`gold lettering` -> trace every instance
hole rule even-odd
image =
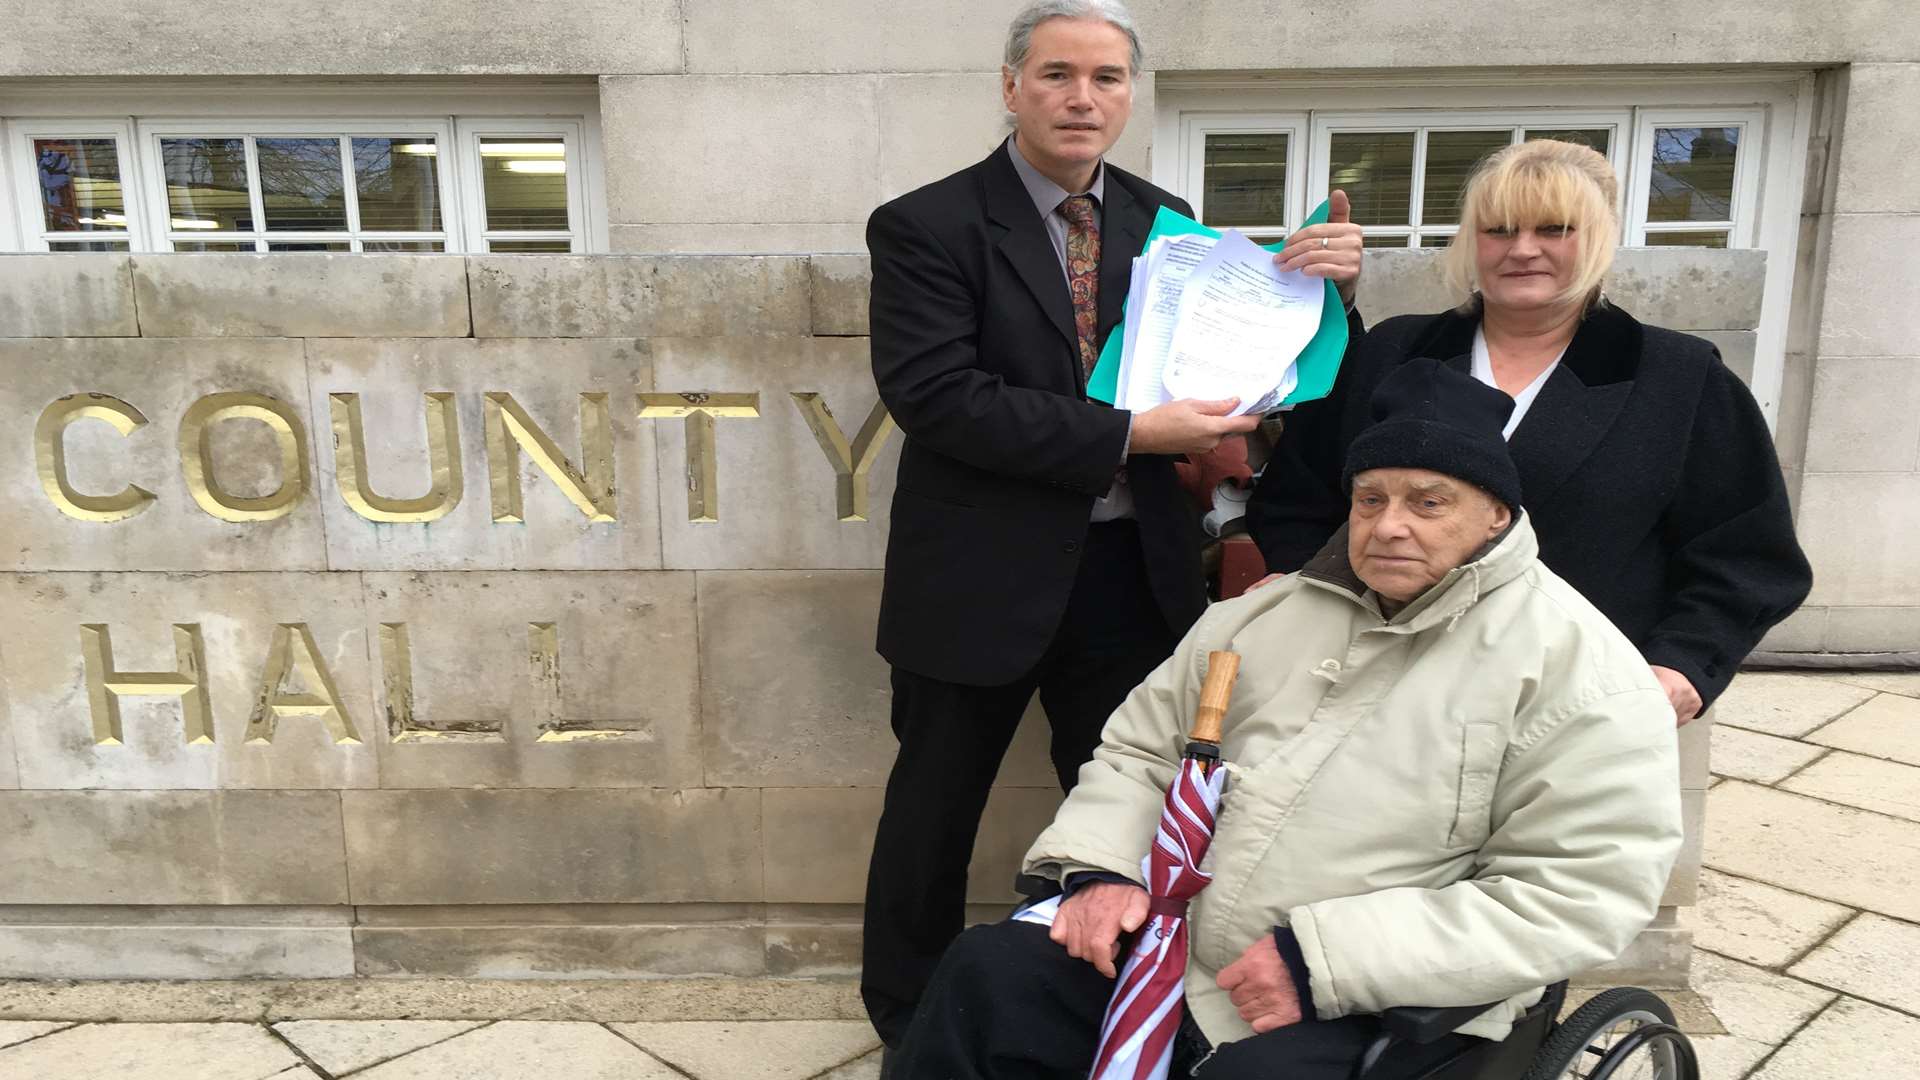
[[[508,392],[484,393],[485,437],[490,476],[492,521],[514,523],[524,521],[519,461],[515,447],[527,454],[572,503],[592,522],[615,522],[614,467],[608,397],[606,393],[581,393],[580,414],[584,473],[565,458],[556,443],[538,427]]]
[[[42,412],[36,427],[34,443],[38,473],[43,488],[56,507],[66,515],[83,521],[112,522],[130,518],[146,510],[157,496],[131,483],[114,495],[99,496],[82,494],[72,487],[67,476],[64,439],[66,427],[84,418],[105,421],[124,437],[147,424],[146,418],[129,403],[110,395],[89,393],[63,396]]]
[[[125,672],[115,669],[109,628],[103,624],[83,624],[80,635],[95,741],[97,745],[123,745],[124,737],[118,705],[119,696],[180,696],[185,740],[188,744],[212,744],[215,736],[206,684],[205,647],[198,624],[175,624],[172,629],[178,670],[170,672]]]
[[[215,393],[202,398],[189,407],[180,422],[179,445],[187,487],[197,505],[208,514],[225,521],[239,523],[273,520],[289,515],[309,483],[309,465],[305,431],[301,420],[282,402],[258,393]],[[258,497],[237,497],[224,491],[213,471],[210,436],[213,424],[237,417],[265,422],[275,435],[280,452],[281,487],[273,493]]]
[[[366,520],[388,523],[428,523],[448,515],[461,501],[463,485],[457,416],[452,393],[432,392],[424,394],[431,480],[430,492],[418,498],[402,499],[382,496],[373,491],[359,394],[337,393],[329,395],[338,488],[347,505]]]
[[[839,521],[868,521],[869,473],[883,446],[896,427],[883,402],[876,402],[859,432],[850,443],[820,394],[795,392],[791,395],[836,474]]]
[[[635,736],[650,737],[651,733],[643,721],[634,726],[602,727],[591,721],[567,721],[562,717],[559,644],[555,623],[529,623],[528,632],[528,650],[533,697],[537,714],[538,742],[546,743],[585,740],[608,740]]]
[[[360,738],[306,623],[285,623],[277,625],[270,647],[260,691],[247,724],[245,742],[272,744],[281,717],[320,716],[336,744],[360,744]],[[297,675],[307,691],[291,692],[284,687],[289,673]]]
[[[717,487],[717,453],[715,423],[717,417],[758,418],[759,393],[709,393],[703,392],[665,393],[644,392],[639,395],[641,419],[685,417],[686,475],[688,487],[688,521],[710,523],[719,521],[719,497]]]
[[[470,742],[503,742],[504,738],[500,727],[471,723],[453,726],[432,727],[420,723],[416,713],[413,686],[411,655],[407,623],[382,623],[379,630],[386,701],[385,716],[390,739],[394,743],[431,740]]]

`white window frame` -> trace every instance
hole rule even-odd
[[[1305,215],[1308,138],[1308,113],[1290,113],[1239,113],[1194,113],[1182,117],[1180,145],[1193,147],[1193,151],[1185,155],[1184,168],[1186,198],[1200,219],[1205,220],[1205,148],[1207,135],[1215,134],[1283,134],[1289,137],[1284,221],[1247,229],[1251,234],[1266,231],[1291,232]]]
[[[1639,109],[1636,118],[1635,147],[1645,152],[1637,153],[1627,183],[1629,191],[1628,204],[1634,211],[1627,219],[1626,245],[1644,247],[1648,233],[1715,231],[1726,230],[1729,234],[1728,247],[1758,247],[1756,220],[1761,174],[1754,162],[1761,152],[1747,153],[1752,135],[1761,131],[1765,111],[1759,108],[1721,108],[1712,110],[1662,107]],[[1648,223],[1646,213],[1651,181],[1652,151],[1655,129],[1676,127],[1739,128],[1731,220]]]
[[[588,251],[585,224],[588,208],[588,167],[581,121],[555,118],[488,118],[458,117],[454,127],[464,166],[458,170],[465,205],[470,208],[467,217],[472,252],[487,253],[493,241],[567,240],[574,255]],[[487,138],[530,138],[562,138],[565,146],[568,229],[564,232],[553,230],[487,230],[483,183],[481,141]]]
[[[5,215],[18,231],[17,245],[9,243],[9,249],[49,253],[52,241],[101,242],[126,241],[129,251],[141,251],[141,230],[145,212],[138,176],[132,164],[133,132],[130,120],[93,118],[38,118],[8,121],[5,127],[6,157],[11,163],[14,211]],[[48,137],[107,138],[115,139],[127,220],[127,228],[74,234],[54,233],[47,231],[38,179],[37,158],[32,147],[35,140]],[[8,228],[9,240],[15,238]]]

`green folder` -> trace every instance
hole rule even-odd
[[[1323,398],[1330,393],[1348,342],[1348,320],[1336,285],[1328,279],[1320,324],[1316,333],[1296,359],[1297,384],[1282,402],[1283,406]],[[1108,336],[1087,386],[1088,397],[1111,404],[1117,396],[1117,383],[1124,340],[1125,317]],[[1218,238],[1222,233],[1162,205],[1158,211],[1145,244],[1148,249],[1159,237],[1197,234]],[[1330,205],[1324,201],[1305,220],[1302,226],[1326,223]],[[1262,246],[1278,253],[1284,246],[1284,240]]]

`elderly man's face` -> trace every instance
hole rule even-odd
[[[1075,174],[1097,162],[1122,134],[1131,112],[1133,87],[1130,69],[1130,43],[1124,32],[1105,21],[1094,19],[1052,18],[1035,28],[1027,58],[1019,73],[1003,68],[1003,96],[1006,108],[1015,115],[1018,146],[1029,161],[1047,175]]]
[[[1383,468],[1364,471],[1354,478],[1349,520],[1349,560],[1358,577],[1378,595],[1398,605],[1410,602],[1472,556],[1509,525],[1511,513],[1507,506],[1472,484],[1432,471],[1413,468]]]

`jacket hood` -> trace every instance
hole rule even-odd
[[[1524,509],[1515,513],[1509,527],[1466,562],[1457,567],[1389,619],[1382,614],[1378,598],[1353,570],[1348,555],[1349,526],[1343,524],[1314,558],[1299,571],[1303,583],[1339,594],[1381,616],[1389,628],[1415,634],[1444,622],[1450,626],[1489,593],[1519,577],[1538,561],[1538,542]]]

